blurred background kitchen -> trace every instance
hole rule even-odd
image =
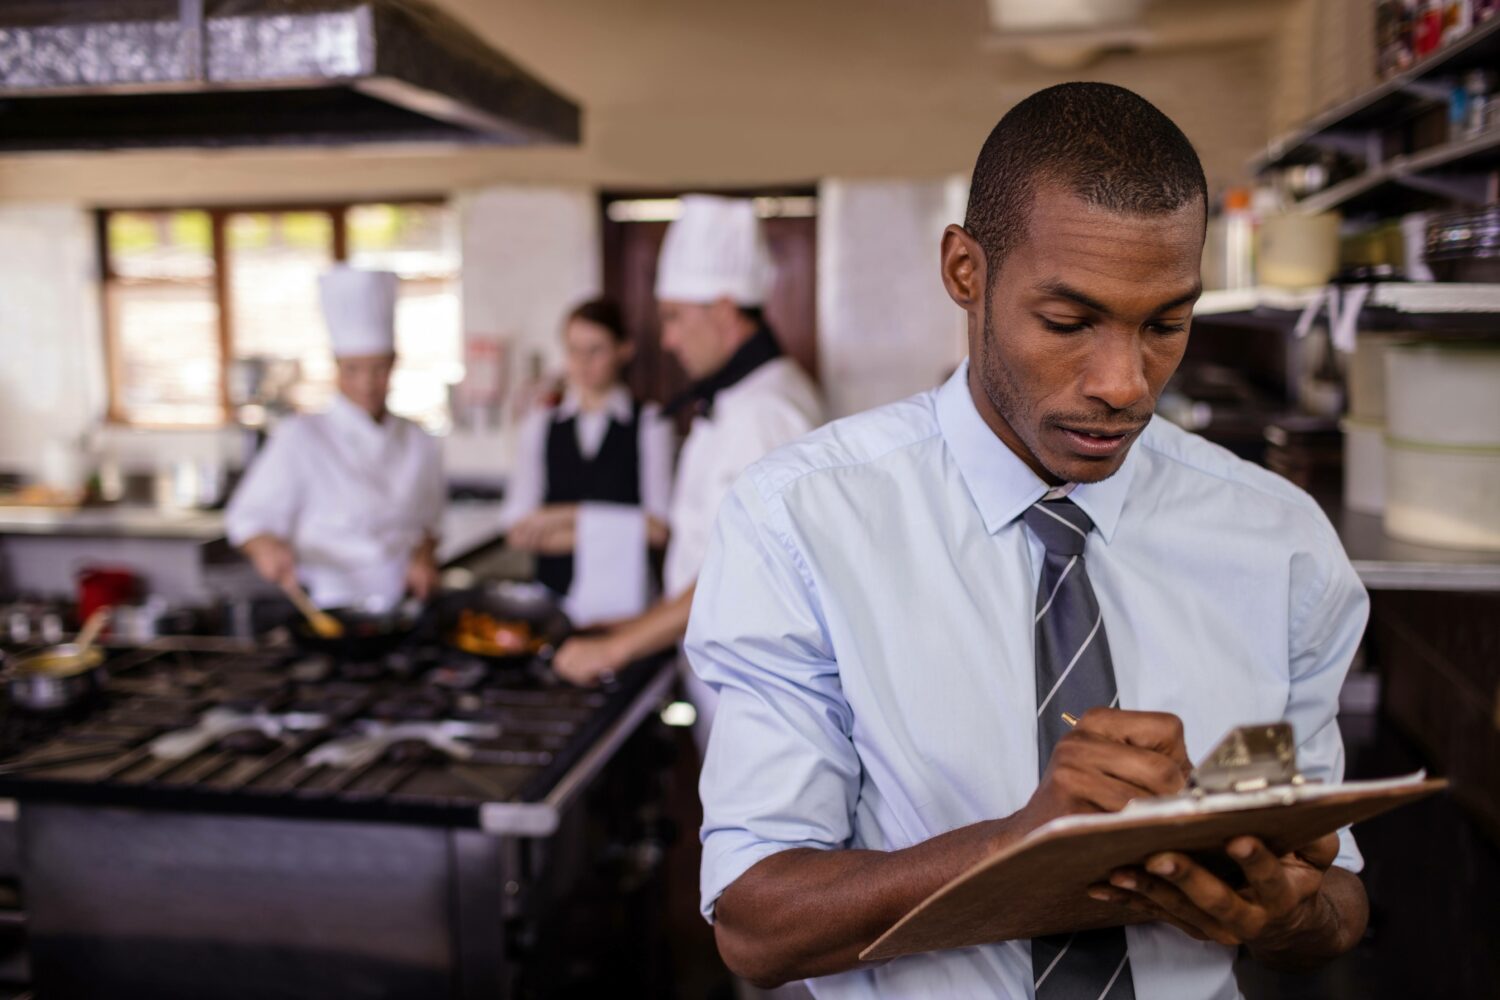
[[[963,215],[972,158],[999,115],[1029,92],[1066,79],[1100,79],[1136,89],[1178,122],[1202,155],[1213,203],[1191,347],[1160,412],[1309,489],[1324,502],[1373,598],[1372,624],[1342,698],[1351,777],[1427,768],[1453,780],[1452,794],[1361,827],[1374,919],[1360,949],[1312,977],[1243,969],[1247,997],[1493,996],[1500,970],[1500,356],[1500,3],[1478,0],[862,0],[696,4],[678,0],[0,0],[0,639],[10,659],[0,730],[0,996],[386,997],[729,996],[731,987],[696,912],[693,714],[660,656],[589,692],[558,684],[531,655],[474,657],[446,642],[464,612],[527,624],[526,640],[555,641],[556,614],[524,584],[533,562],[504,545],[500,513],[528,415],[562,393],[564,319],[583,301],[608,296],[635,351],[623,377],[638,399],[668,403],[689,380],[661,343],[653,288],[662,236],[692,191],[753,198],[776,268],[764,311],[784,350],[814,377],[835,418],[933,386],[964,357],[962,322],[937,280],[937,238]],[[331,403],[336,375],[318,299],[318,277],[338,263],[399,276],[389,407],[440,438],[448,497],[436,554],[444,592],[378,650],[302,643],[288,602],[227,543],[223,506],[279,421]],[[96,607],[113,607],[100,666],[67,691],[26,683],[14,662],[74,635]]]

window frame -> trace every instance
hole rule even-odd
[[[111,426],[152,430],[220,430],[230,425],[229,372],[234,356],[234,333],[226,233],[229,217],[239,214],[323,213],[330,217],[333,235],[332,258],[335,263],[347,262],[349,247],[348,216],[350,209],[366,205],[452,206],[452,199],[441,194],[404,197],[371,197],[352,200],[198,205],[187,204],[102,207],[95,210],[96,241],[99,279],[99,305],[107,388],[105,420]],[[111,302],[112,291],[119,276],[114,268],[108,240],[110,218],[112,214],[185,212],[204,212],[210,217],[213,270],[212,286],[217,314],[219,413],[217,422],[202,424],[132,420],[122,405],[123,374],[123,352]]]

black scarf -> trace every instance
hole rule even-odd
[[[693,408],[697,414],[707,417],[711,416],[713,402],[717,393],[734,385],[764,364],[777,358],[783,353],[768,326],[760,324],[750,339],[745,342],[717,372],[694,383],[683,393],[666,406],[664,411],[669,417],[686,408]]]

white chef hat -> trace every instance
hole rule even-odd
[[[341,357],[393,354],[395,342],[395,313],[398,279],[395,273],[363,270],[337,265],[319,277],[322,308],[334,355]]]
[[[762,306],[772,284],[773,268],[765,237],[751,201],[703,195],[689,195],[682,198],[682,213],[669,227],[661,250],[656,277],[656,297],[660,300],[706,303],[725,297],[744,307]]]

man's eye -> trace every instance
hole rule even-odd
[[[1044,328],[1052,332],[1061,333],[1075,333],[1083,330],[1086,324],[1081,322],[1071,323],[1062,323],[1056,322],[1045,317],[1039,317]]]
[[[1149,328],[1154,332],[1164,335],[1170,335],[1183,332],[1186,328],[1185,323],[1152,323]]]

